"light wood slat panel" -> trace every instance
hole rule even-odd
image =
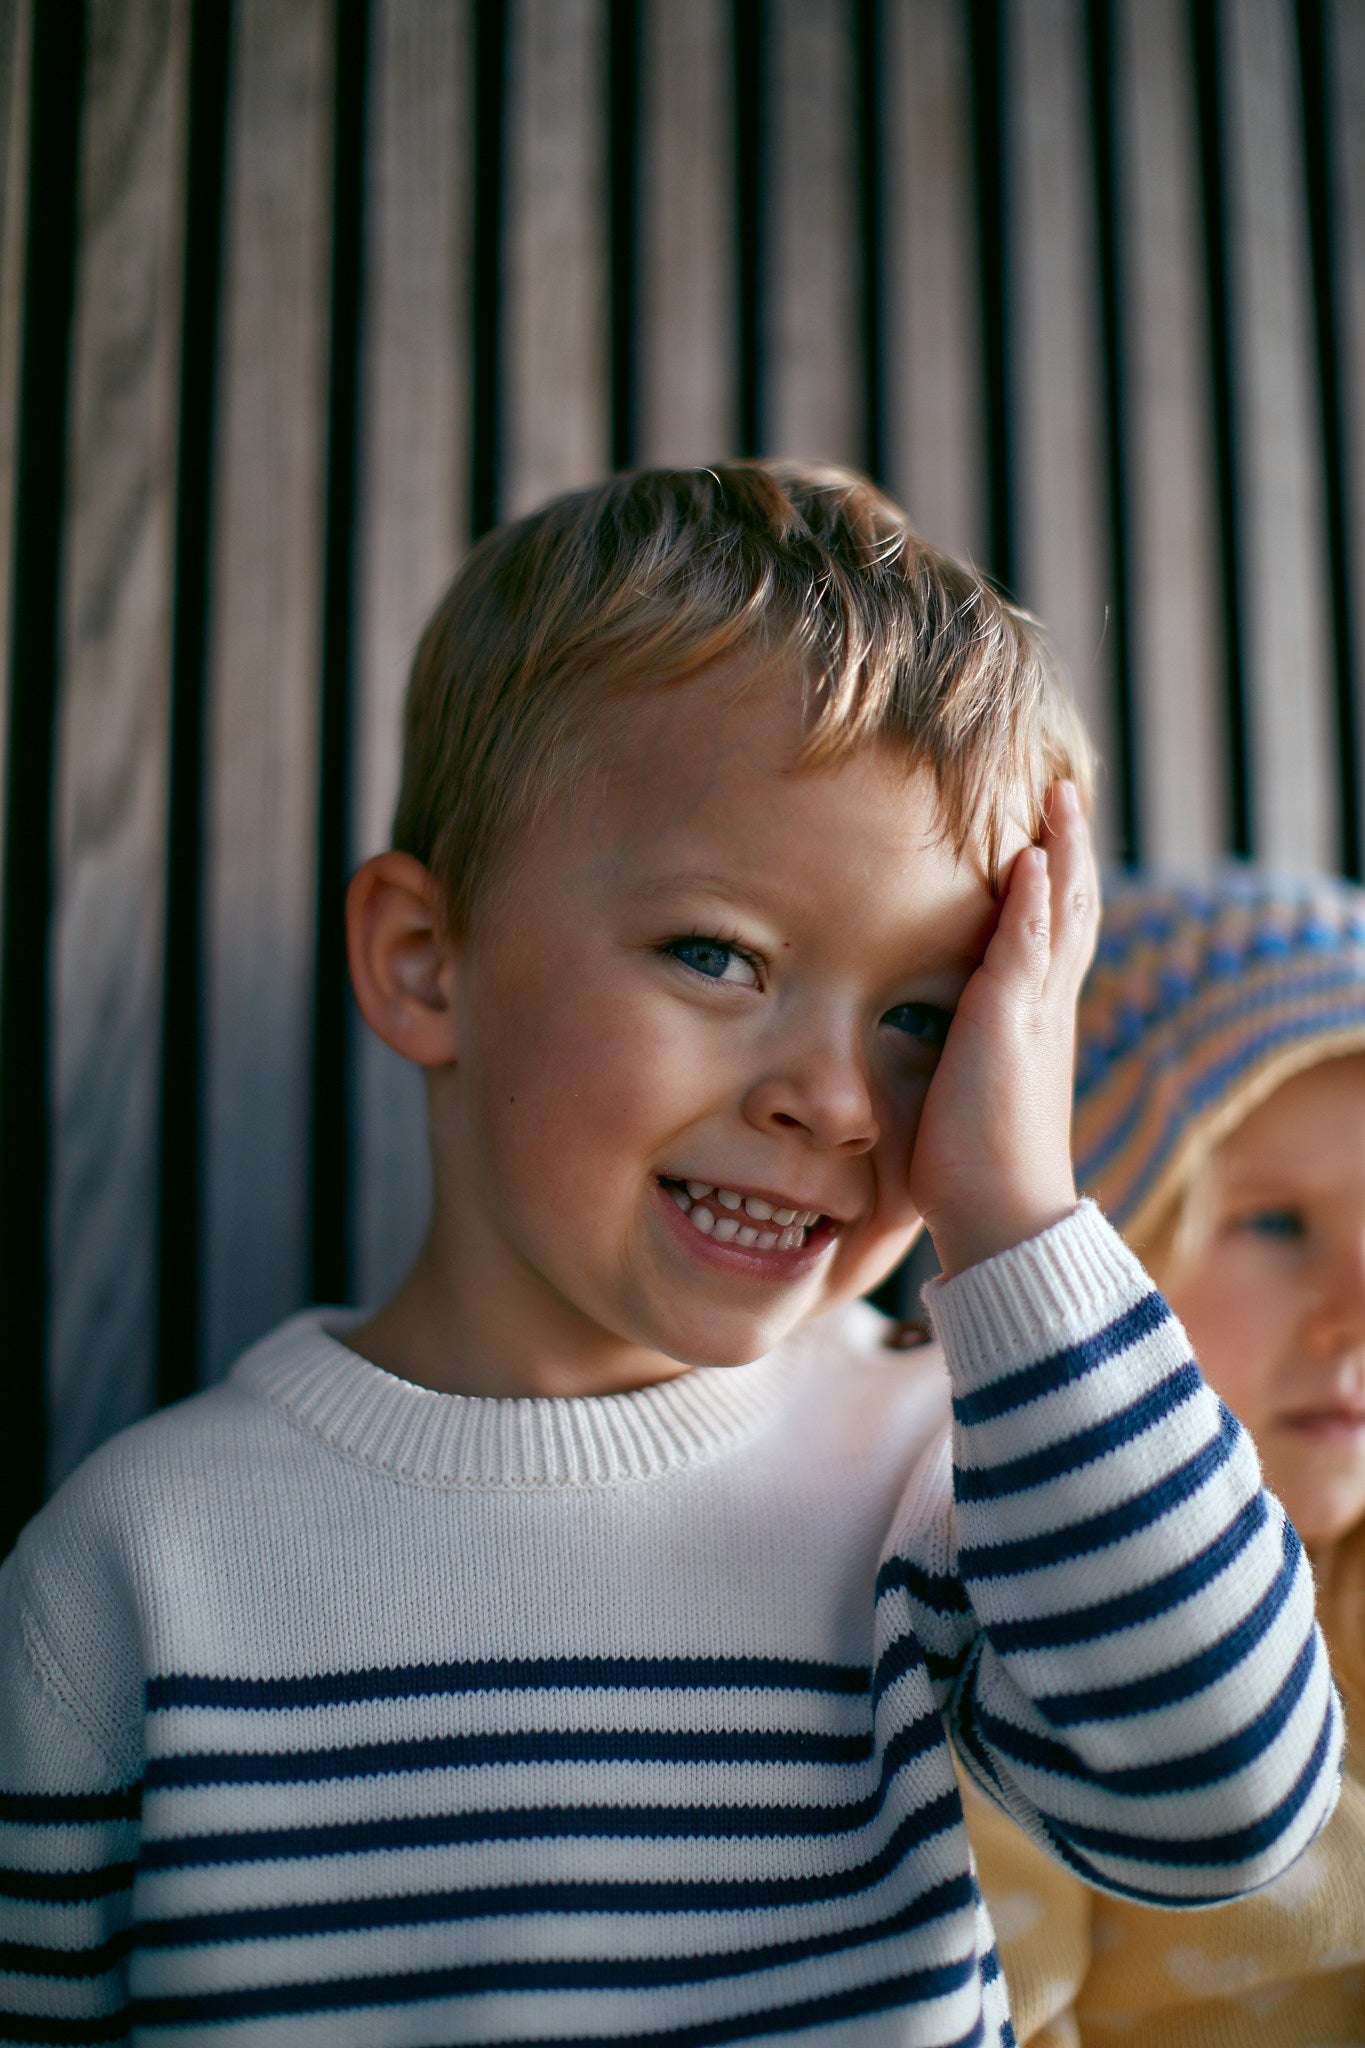
[[[17,408],[24,255],[29,75],[32,0],[0,0],[0,893],[4,885],[4,814],[10,705],[11,599],[15,465],[17,457]]]
[[[959,0],[898,0],[888,11],[885,82],[889,144],[885,196],[888,261],[888,434],[891,464],[890,485],[928,539],[957,555],[984,560],[986,537],[979,276],[971,149],[972,121],[968,20]]]
[[[1093,173],[1086,85],[1083,0],[1030,0],[1029,6],[1005,7],[1012,233],[1009,288],[1015,434],[1018,454],[1017,521],[1018,596],[1043,619],[1070,673],[1078,702],[1104,759],[1113,763],[1116,745],[1105,611],[1110,597],[1101,387],[1102,365]],[[1107,854],[1116,844],[1118,801],[1112,781],[1101,778],[1096,815],[1097,842]]]
[[[1340,380],[1345,420],[1345,490],[1355,669],[1353,680],[1358,732],[1365,736],[1365,8],[1356,0],[1329,0],[1326,22],[1328,62],[1336,156],[1330,168],[1337,233],[1333,255],[1339,281],[1340,331]]]
[[[384,0],[372,23],[372,120],[366,215],[366,321],[363,362],[358,698],[355,715],[354,856],[364,858],[389,844],[389,826],[399,778],[402,699],[415,640],[468,543],[470,260],[472,135],[472,7],[464,0]],[[353,1221],[359,1298],[376,1301],[396,1284],[417,1247],[430,1204],[422,1075],[357,1023],[354,1045],[356,1143]]]
[[[1245,0],[1218,13],[1228,110],[1228,174],[1235,412],[1243,533],[1241,601],[1247,629],[1247,673],[1253,772],[1253,840],[1259,858],[1291,867],[1335,867],[1339,832],[1328,656],[1324,513],[1312,353],[1308,243],[1293,24],[1289,0]]]
[[[772,252],[767,322],[770,398],[766,428],[767,452],[858,465],[863,461],[863,407],[861,402],[859,233],[855,143],[856,106],[852,11],[839,0],[770,0],[772,143],[767,210]]]
[[[209,925],[205,1323],[204,1348],[209,1373],[221,1373],[242,1345],[302,1302],[308,1288],[307,1217],[319,659],[325,441],[332,63],[326,0],[241,0],[236,19],[229,122],[228,216],[210,660]]]
[[[733,112],[729,59],[729,13],[722,0],[645,0],[642,74],[643,187],[640,250],[641,359],[640,459],[647,464],[704,464],[732,451],[736,441],[734,223],[731,137]]]
[[[1115,42],[1122,89],[1119,111],[1120,245],[1126,327],[1124,406],[1130,423],[1131,577],[1128,610],[1136,695],[1142,840],[1147,861],[1194,868],[1228,852],[1230,833],[1223,638],[1212,437],[1208,401],[1208,328],[1194,94],[1188,59],[1189,33],[1185,0],[1120,0]]]
[[[59,706],[56,892],[52,981],[55,1011],[49,1480],[56,1482],[102,1439],[154,1405],[159,1080],[175,461],[188,15],[174,0],[91,0],[87,22]]]
[[[605,68],[606,26],[603,0],[510,0],[511,37],[507,156],[505,459],[500,517],[523,513],[553,493],[592,482],[609,466]]]

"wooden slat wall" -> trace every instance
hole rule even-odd
[[[884,479],[934,538],[979,560],[1051,621],[1106,756],[1098,826],[1109,856],[1197,861],[1229,850],[1360,873],[1365,462],[1365,11],[1356,0],[94,0],[0,0],[0,765],[4,784],[0,1191],[11,1422],[0,1457],[1,1540],[78,1458],[121,1422],[220,1373],[241,1345],[308,1298],[373,1299],[396,1280],[420,1235],[427,1197],[420,1081],[362,1034],[345,997],[338,914],[347,868],[383,843],[397,772],[397,713],[413,636],[474,533],[607,467],[760,450],[852,461]]]

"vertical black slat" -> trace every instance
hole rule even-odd
[[[1130,865],[1142,860],[1137,714],[1129,604],[1132,587],[1131,461],[1126,408],[1127,395],[1118,140],[1119,84],[1117,77],[1114,0],[1093,0],[1087,13],[1099,283],[1110,585],[1109,632],[1115,695],[1113,780],[1116,787],[1121,858]]]
[[[864,467],[875,480],[886,479],[890,465],[887,395],[887,274],[885,205],[886,119],[884,81],[887,73],[884,0],[857,0],[855,23],[859,224],[862,289],[860,348],[864,415]]]
[[[1340,862],[1343,873],[1359,880],[1362,874],[1361,739],[1355,687],[1358,630],[1350,569],[1353,539],[1345,458],[1347,423],[1341,373],[1341,337],[1344,325],[1340,276],[1334,260],[1336,229],[1332,168],[1334,144],[1328,49],[1321,0],[1298,0],[1297,12],[1310,255],[1328,557],[1330,624],[1340,788]]]
[[[1016,460],[1013,431],[1012,385],[1009,337],[1009,228],[1007,174],[1007,94],[1001,0],[971,0],[971,51],[976,214],[978,223],[987,504],[987,538],[990,572],[1006,590],[1012,588],[1017,569]]]
[[[360,327],[363,284],[363,213],[366,140],[366,83],[370,12],[368,0],[336,0],[327,438],[317,817],[318,821],[311,1129],[311,1289],[315,1300],[345,1301],[350,1284],[347,1046],[349,1002],[344,934],[344,896],[349,867],[350,771],[354,646],[354,565],[356,541]]]
[[[1196,102],[1209,329],[1210,399],[1218,522],[1219,577],[1224,618],[1226,731],[1228,742],[1231,851],[1240,856],[1252,854],[1252,772],[1250,720],[1247,699],[1246,625],[1243,619],[1239,475],[1234,406],[1235,361],[1230,302],[1229,224],[1225,174],[1226,119],[1215,0],[1192,0],[1190,19]]]
[[[734,125],[737,278],[738,418],[739,453],[751,456],[763,450],[765,435],[764,223],[769,109],[767,49],[768,19],[766,0],[733,0]]]
[[[59,674],[62,540],[68,425],[70,344],[74,297],[80,112],[84,67],[85,19],[80,0],[44,0],[32,9],[29,148],[14,525],[0,1023],[0,1242],[4,1248],[5,1349],[8,1416],[0,1458],[0,1554],[41,1502],[45,1462],[48,1245],[50,1042],[50,931],[54,891],[53,825],[56,719]]]
[[[635,464],[639,443],[639,241],[641,157],[640,105],[642,66],[641,0],[610,0],[608,24],[608,107],[610,330],[610,435],[612,468],[623,469]]]
[[[163,974],[158,1245],[157,1398],[167,1402],[188,1393],[197,1384],[202,1226],[205,737],[216,371],[222,284],[225,168],[231,11],[212,0],[194,0],[190,31],[172,627],[166,901]]]
[[[498,521],[503,443],[502,420],[503,239],[506,163],[506,108],[508,77],[508,0],[474,0],[474,131],[472,228],[472,292],[470,470],[470,527],[475,540]]]

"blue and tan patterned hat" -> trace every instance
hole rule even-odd
[[[1292,1074],[1329,1057],[1365,1049],[1365,889],[1330,877],[1291,878],[1231,865],[1199,881],[1153,875],[1116,877],[1108,883],[1099,946],[1080,1001],[1073,1135],[1078,1185],[1096,1198],[1126,1236],[1139,1247],[1159,1226],[1196,1163]]]

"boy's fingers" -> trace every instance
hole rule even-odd
[[[1069,979],[1078,978],[1088,964],[1096,941],[1099,917],[1099,880],[1092,839],[1073,784],[1060,781],[1050,789],[1041,838],[1047,849],[1051,884],[1051,940],[1055,966]]]
[[[1012,865],[997,927],[987,953],[992,965],[1010,975],[1019,975],[1033,996],[1041,994],[1047,979],[1052,953],[1051,865],[1048,853],[1040,845],[1021,848]]]

